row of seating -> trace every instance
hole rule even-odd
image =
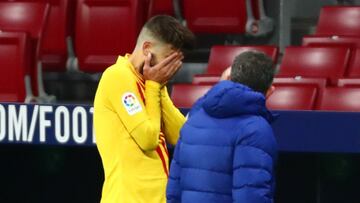
[[[275,78],[274,82],[275,90],[273,94],[267,99],[267,107],[272,110],[320,110],[343,111],[360,111],[360,79],[358,79],[354,82],[339,82],[339,87],[326,87],[326,79],[322,78]],[[175,105],[180,108],[190,108],[196,100],[205,94],[212,86],[211,84],[177,84],[173,86],[171,97]]]
[[[235,17],[230,17],[228,13],[210,12],[219,5],[215,2],[199,1],[200,5],[208,5],[201,8],[201,12],[198,11],[195,4],[189,1],[184,1],[160,0],[50,0],[0,0],[0,31],[4,34],[0,34],[0,49],[4,50],[1,57],[4,60],[11,59],[8,55],[12,49],[22,49],[19,60],[26,59],[26,64],[9,67],[2,66],[0,74],[18,76],[18,78],[10,78],[14,81],[25,81],[25,87],[21,86],[25,93],[20,94],[10,90],[4,91],[12,94],[15,101],[34,101],[36,97],[46,102],[55,99],[46,95],[42,82],[42,71],[65,71],[70,68],[90,73],[101,72],[107,67],[114,63],[118,55],[122,55],[131,52],[135,44],[137,35],[147,19],[156,14],[168,14],[176,16],[176,12],[180,14],[184,13],[186,24],[196,32],[202,32],[210,27],[217,32],[228,32],[232,29],[244,29],[242,22],[258,22],[265,17],[262,0],[254,0],[240,1],[228,0],[231,4],[222,4],[234,13],[240,13]],[[25,46],[21,47],[17,42],[24,40],[16,34],[12,35],[8,32],[25,33]],[[229,21],[220,15],[225,15],[233,19]],[[11,64],[6,61],[0,61],[0,64]],[[224,22],[231,22],[224,27]],[[232,32],[239,33],[234,30]]]
[[[305,77],[310,77],[327,78],[333,85],[337,84],[338,79],[343,78],[360,78],[360,47],[355,48],[355,44],[346,43],[348,44],[337,43],[336,45],[320,44],[322,40],[332,39],[328,37],[313,36],[304,38],[304,40],[310,46],[292,46],[286,48],[281,62],[278,77],[294,77],[298,76]],[[231,65],[236,55],[250,50],[263,52],[273,59],[275,65],[277,61],[278,49],[276,46],[215,46],[212,47],[206,73],[199,75],[195,75],[193,82],[195,84],[204,83],[217,81],[224,70]],[[350,38],[344,37],[340,37],[332,43],[341,42],[340,38],[350,42]],[[309,43],[310,38],[314,43],[317,39],[321,39],[313,44]],[[360,38],[351,37],[355,41],[360,41]]]
[[[267,99],[267,105],[270,109],[277,110],[329,110],[352,111],[360,111],[360,32],[357,30],[360,26],[360,7],[322,7],[316,34],[303,37],[303,46],[291,46],[286,48],[279,67],[279,72],[274,80],[275,92]],[[215,83],[220,80],[220,75],[232,62],[235,56],[245,51],[250,50],[261,51],[268,55],[276,63],[277,59],[278,49],[274,46],[248,46],[244,47],[240,46],[216,46],[211,49],[211,53],[206,74],[194,76],[193,85],[175,85],[173,91],[173,97],[175,104],[181,107],[190,107],[197,98],[201,96]],[[190,91],[185,97],[184,95],[185,90]],[[183,96],[176,96],[180,90]]]

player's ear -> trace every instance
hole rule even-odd
[[[231,66],[227,68],[222,74],[220,78],[220,80],[230,80],[231,76]]]
[[[266,93],[266,98],[269,98],[271,95],[275,90],[275,86],[271,85],[271,86]]]
[[[152,43],[148,41],[145,41],[142,46],[143,55],[146,57],[146,55],[147,57],[150,52],[151,54],[151,51]]]

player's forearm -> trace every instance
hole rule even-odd
[[[161,91],[161,106],[162,120],[164,124],[164,129],[167,140],[169,144],[175,145],[179,137],[180,130],[186,120],[182,113],[174,106],[167,92],[167,90],[165,86]]]
[[[159,136],[161,128],[161,111],[160,106],[161,108],[160,97],[160,90],[161,86],[159,83],[151,81],[146,81],[145,86],[145,94],[146,106],[145,106],[148,119],[135,128],[131,133],[133,137],[142,150],[147,151],[156,149],[159,143]]]

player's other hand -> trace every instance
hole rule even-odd
[[[180,68],[182,64],[183,54],[180,52],[175,52],[169,56],[162,61],[157,64],[153,66],[150,65],[151,59],[151,53],[149,53],[145,60],[145,62],[143,70],[144,79],[146,80],[150,80],[163,84],[167,83],[179,69]]]

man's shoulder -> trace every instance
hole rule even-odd
[[[277,146],[275,137],[271,126],[266,119],[260,116],[251,116],[246,119],[241,127],[241,132],[238,136],[237,143],[239,143],[242,145],[246,145],[251,146],[262,149],[267,152],[271,154],[273,154],[274,150],[276,150]]]

